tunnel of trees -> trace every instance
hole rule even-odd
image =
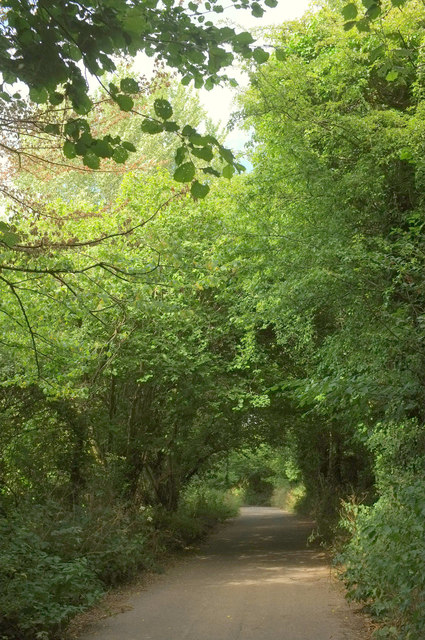
[[[199,537],[211,520],[231,514],[239,501],[295,507],[315,517],[317,537],[333,547],[350,597],[366,605],[380,623],[376,637],[420,640],[425,635],[425,233],[425,10],[421,0],[346,3],[335,0],[318,2],[302,19],[272,30],[260,48],[249,33],[204,22],[203,5],[147,2],[3,2],[0,11],[2,194],[0,235],[0,637],[44,640],[60,637],[72,617],[95,603],[107,588],[155,566],[165,549]],[[244,174],[237,155],[225,147],[223,132],[208,120],[190,83],[211,88],[223,80],[233,59],[242,58],[250,76],[249,88],[240,93],[237,119],[253,132],[251,151],[253,170]],[[139,77],[129,61],[140,50],[157,57],[153,78]],[[101,85],[89,91],[80,60]],[[257,1],[238,3],[260,18],[264,10]],[[221,13],[221,4],[209,2],[206,10]]]

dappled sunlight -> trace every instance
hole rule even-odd
[[[304,567],[297,568],[293,568],[289,571],[282,568],[278,569],[277,575],[265,575],[254,578],[248,578],[226,582],[226,586],[255,586],[262,587],[268,585],[273,585],[280,584],[293,586],[294,582],[303,583],[309,583],[313,581],[326,580],[329,575],[329,570],[325,567]],[[269,569],[274,571],[274,568]]]
[[[346,634],[347,627],[352,625],[349,609],[336,589],[332,587],[329,568],[324,553],[319,549],[306,548],[309,533],[304,524],[276,509],[268,508],[245,509],[241,516],[215,532],[194,557],[171,569],[144,592],[131,599],[132,609],[99,625],[93,634],[84,636],[83,640],[116,640],[121,637],[131,640],[232,640],[360,640],[365,640],[364,634]]]

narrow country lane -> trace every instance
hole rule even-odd
[[[83,636],[82,640],[366,640],[367,634],[361,618],[352,612],[344,600],[339,586],[332,581],[329,568],[320,550],[306,548],[306,541],[311,529],[311,524],[274,508],[262,507],[242,508],[240,516],[223,526],[196,555],[179,564],[157,579],[147,589],[129,600],[130,610],[96,624],[94,628]]]

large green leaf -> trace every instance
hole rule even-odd
[[[99,168],[100,164],[100,160],[98,155],[93,151],[88,151],[83,157],[83,161],[85,165],[91,169],[95,170]]]
[[[132,110],[134,106],[134,102],[132,98],[130,96],[122,94],[117,94],[119,95],[114,96],[114,100],[119,106],[121,110],[128,112]]]
[[[186,162],[179,166],[175,171],[173,177],[177,182],[187,183],[192,181],[195,175],[195,166],[193,162]]]
[[[63,148],[63,152],[65,156],[69,159],[75,158],[77,154],[76,149],[75,143],[71,141],[67,140],[64,143]]]
[[[147,119],[146,119],[141,123],[141,128],[142,132],[150,134],[157,134],[163,131],[164,131],[164,124],[159,122],[155,120]]]
[[[137,82],[137,81],[132,78],[125,78],[120,81],[120,88],[122,92],[127,93],[134,94],[138,92],[139,90],[139,86]]]
[[[270,54],[263,49],[259,47],[258,47],[254,49],[253,53],[253,57],[258,64],[262,64],[266,62],[268,59]]]
[[[358,13],[358,11],[357,7],[355,3],[349,3],[343,7],[342,12],[344,19],[348,21],[353,20],[357,17]]]
[[[162,99],[156,99],[154,102],[154,109],[157,116],[167,121],[173,114],[173,110],[168,100]]]
[[[201,199],[205,198],[208,193],[210,190],[210,188],[208,184],[203,184],[195,180],[192,185],[191,188],[191,193],[194,198]]]

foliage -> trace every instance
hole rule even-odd
[[[16,160],[20,168],[23,159],[33,163],[45,160],[38,153],[39,148],[60,148],[65,159],[80,158],[87,169],[98,170],[102,159],[109,159],[120,165],[136,150],[135,144],[119,135],[99,129],[94,130],[88,116],[97,105],[89,90],[88,76],[97,81],[117,110],[139,116],[139,125],[143,134],[173,133],[181,143],[175,157],[175,179],[179,182],[192,182],[192,193],[195,198],[205,197],[209,186],[195,178],[195,159],[202,158],[206,164],[201,169],[199,177],[205,179],[210,173],[219,174],[210,164],[215,152],[223,165],[223,175],[243,169],[231,151],[222,146],[215,136],[200,134],[191,123],[179,123],[173,119],[174,109],[164,96],[154,99],[152,115],[138,111],[135,99],[141,88],[140,82],[133,76],[104,78],[116,70],[116,58],[144,54],[166,64],[181,74],[184,86],[194,80],[195,86],[209,89],[230,78],[222,72],[238,56],[259,61],[267,60],[268,54],[255,45],[250,33],[218,26],[204,15],[224,12],[222,4],[214,0],[199,4],[192,2],[187,6],[171,1],[166,3],[166,10],[157,2],[115,0],[100,4],[96,2],[21,2],[11,0],[2,4],[0,29],[1,109],[1,146],[12,164]],[[237,8],[249,9],[254,16],[261,17],[265,11],[258,1],[244,0],[231,3]],[[13,200],[24,201],[14,193],[7,175],[1,191]],[[13,247],[11,235],[3,235],[4,244]],[[21,142],[28,138],[36,143],[28,146]],[[276,0],[267,0],[267,6],[276,6]]]
[[[0,278],[0,410],[2,415],[0,485],[3,514],[12,518],[29,504],[61,514],[71,535],[54,534],[53,517],[23,519],[15,525],[34,536],[34,556],[56,557],[59,574],[82,561],[80,577],[88,580],[87,598],[102,584],[112,584],[151,564],[166,545],[184,545],[206,530],[212,511],[218,519],[230,513],[221,498],[228,489],[253,501],[280,500],[288,489],[317,520],[318,533],[325,541],[342,534],[347,545],[342,554],[350,593],[383,618],[382,633],[412,640],[424,636],[419,605],[423,599],[424,383],[424,139],[423,6],[412,0],[396,11],[389,2],[379,19],[368,18],[368,30],[344,28],[355,9],[333,0],[272,34],[270,46],[276,51],[260,70],[252,70],[250,87],[241,99],[241,115],[254,130],[252,174],[227,180],[208,181],[209,197],[205,194],[194,170],[216,167],[208,146],[221,147],[190,132],[183,143],[192,146],[162,168],[127,176],[109,188],[107,207],[90,197],[76,206],[71,198],[51,200],[39,215],[18,207],[4,226]],[[169,95],[161,84],[150,97],[160,126],[170,121]],[[176,178],[193,182],[178,189],[169,168]],[[59,606],[86,606],[72,598]],[[7,547],[4,558],[22,553]],[[55,625],[63,625],[60,610]]]
[[[174,132],[165,132],[159,136],[144,135],[138,121],[131,112],[117,111],[115,103],[105,91],[100,90],[96,95],[96,106],[87,117],[93,131],[124,139],[136,149],[122,156],[122,162],[117,163],[113,158],[101,158],[99,169],[95,171],[82,168],[77,159],[63,159],[60,148],[55,149],[50,145],[46,149],[40,148],[39,141],[29,135],[20,139],[21,156],[18,163],[15,158],[14,182],[24,194],[38,193],[34,207],[39,211],[43,211],[43,206],[49,198],[55,200],[59,194],[63,201],[72,202],[77,210],[80,204],[90,202],[97,205],[103,202],[110,206],[116,199],[123,179],[128,172],[139,175],[155,172],[160,167],[166,168],[172,175],[175,169],[174,156],[181,143]],[[183,85],[157,65],[152,80],[137,76],[131,64],[119,66],[112,79],[131,73],[138,79],[139,89],[138,94],[133,94],[134,110],[145,114],[151,111],[156,100],[167,99],[173,103],[175,117],[178,122],[189,122],[196,128],[202,125],[204,132],[220,138],[217,128],[212,125],[199,101],[199,97],[195,90]],[[29,154],[21,155],[24,149],[28,150]],[[198,168],[201,160],[197,160]]]
[[[100,584],[88,565],[86,557],[75,557],[68,561],[51,552],[43,539],[29,528],[16,521],[8,522],[2,517],[0,533],[1,542],[0,571],[2,620],[0,629],[3,637],[23,637],[40,638],[47,637],[42,633],[47,630],[55,634],[63,630],[70,617],[80,612],[95,602],[102,593]]]
[[[382,612],[402,637],[420,638],[423,634],[418,612],[422,569],[417,569],[418,537],[423,535],[419,518],[423,480],[423,334],[423,158],[417,154],[423,130],[423,77],[422,73],[423,7],[417,2],[406,3],[402,11],[387,9],[378,24],[371,20],[367,30],[346,29],[335,13],[342,5],[334,1],[297,23],[285,26],[273,41],[279,53],[253,79],[242,104],[250,126],[255,126],[257,171],[247,179],[248,196],[241,198],[238,251],[246,265],[242,283],[246,294],[237,307],[243,323],[254,327],[245,356],[246,365],[257,368],[259,350],[267,349],[272,365],[279,363],[280,371],[263,391],[270,397],[270,417],[276,414],[306,486],[306,501],[318,521],[319,531],[328,540],[338,529],[340,499],[363,499],[367,504],[353,514],[355,536],[347,554],[350,563],[347,577],[354,596],[371,601],[376,613]],[[406,561],[401,588],[396,585],[395,577],[403,554]],[[415,473],[404,473],[408,461],[415,464]],[[414,437],[403,438],[406,423]]]
[[[423,603],[425,596],[425,577],[423,572],[425,541],[424,517],[425,511],[423,470],[425,461],[424,456],[411,457],[412,448],[417,447],[418,431],[417,423],[413,421],[405,424],[393,424],[376,432],[370,440],[370,447],[378,451],[377,478],[380,497],[373,506],[357,506],[347,505],[343,523],[351,535],[351,540],[339,558],[344,566],[343,576],[350,597],[368,604],[372,613],[385,621],[376,637],[403,638],[420,638],[424,635]]]

